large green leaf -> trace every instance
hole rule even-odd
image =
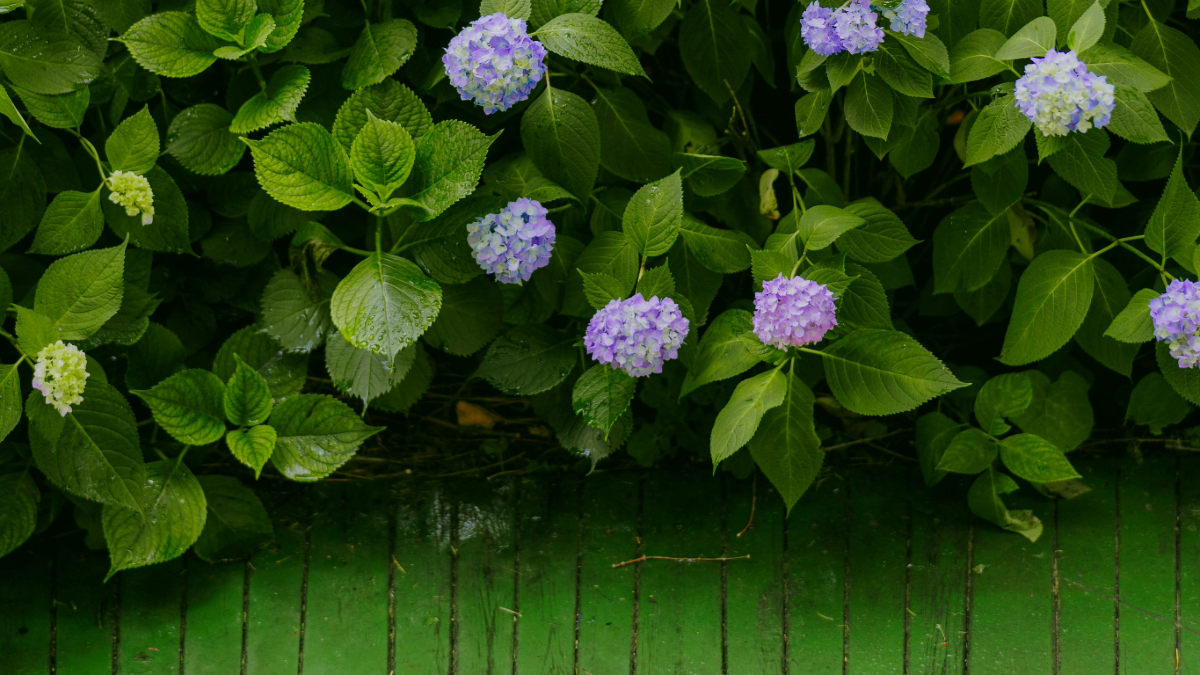
[[[410,198],[423,206],[424,212],[414,211],[413,215],[418,221],[430,220],[473,191],[479,181],[488,150],[497,136],[487,136],[471,125],[455,120],[448,120],[435,125],[418,141],[412,175],[407,188]]]
[[[638,254],[629,238],[622,232],[604,232],[596,236],[575,261],[575,266],[580,272],[605,274],[618,280],[627,292],[622,295],[628,295],[636,282],[639,266]],[[563,314],[582,316],[586,311],[586,299],[583,292],[583,277],[577,273],[571,273],[566,280],[562,310]]]
[[[239,480],[232,476],[206,475],[197,477],[205,496],[207,515],[202,533],[195,543],[193,550],[203,561],[214,563],[235,560],[248,560],[253,554],[273,541],[274,529],[270,517],[258,497]]]
[[[295,208],[307,211],[338,210],[353,200],[352,171],[347,156],[329,133],[318,124],[302,123],[283,127],[256,141],[244,139],[251,149],[259,182],[268,193],[277,200]]]
[[[136,390],[131,392],[143,400],[151,410],[157,423],[179,442],[189,445],[205,445],[215,442],[225,435],[225,385],[217,376],[208,371],[200,369],[189,369],[176,374],[164,380],[148,390]],[[239,368],[245,368],[245,364],[239,364]]]
[[[397,352],[410,344],[432,324],[441,307],[441,290],[437,283],[425,276],[417,265],[404,258],[386,253],[375,253],[359,263],[338,285],[332,296],[331,311],[333,322],[352,345],[394,358]]]
[[[367,24],[351,51],[342,72],[342,84],[345,89],[354,90],[382,82],[407,62],[416,49],[418,34],[416,27],[407,19],[391,19],[381,23]]]
[[[816,433],[813,413],[815,397],[807,385],[793,372],[786,376],[784,397],[781,404],[766,411],[748,445],[751,455],[783,499],[789,512],[817,477],[823,462],[824,454],[820,449],[821,442]]]
[[[923,67],[897,42],[886,39],[875,53],[874,62],[877,74],[896,92],[905,96],[920,98],[933,98],[933,78],[929,71]]]
[[[720,104],[730,99],[731,92],[739,89],[749,71],[752,57],[751,35],[731,4],[720,0],[699,0],[690,7],[681,23],[679,37],[679,49],[685,68],[703,92]]]
[[[1055,147],[1059,148],[1048,160],[1051,167],[1062,178],[1080,191],[1082,195],[1092,197],[1094,201],[1104,204],[1111,204],[1122,188],[1119,181],[1116,162],[1103,156],[1112,144],[1106,133],[1101,129],[1096,129],[1088,133],[1073,133],[1061,139]]]
[[[468,356],[483,348],[503,328],[504,306],[502,294],[497,283],[489,277],[478,277],[465,284],[443,287],[443,298],[442,307],[437,318],[421,339],[430,346],[459,356]]]
[[[1016,293],[1012,318],[1008,327],[1000,357],[1001,362],[1014,366],[1032,363],[1050,355],[1067,343],[1083,323],[1091,303],[1096,285],[1094,267],[1090,258],[1080,252],[1053,249],[1038,256],[1021,277]]]
[[[968,493],[968,506],[974,514],[991,522],[1001,528],[1021,534],[1032,542],[1040,537],[1044,528],[1040,520],[1030,510],[1009,511],[1001,500],[1000,495],[1016,491],[1020,488],[1011,477],[989,468],[976,479]]]
[[[17,365],[10,365],[0,364],[0,443],[7,437],[21,420],[23,409],[19,374]]]
[[[264,89],[253,96],[242,105],[229,125],[229,131],[234,134],[243,135],[282,122],[295,122],[297,110],[310,84],[311,76],[308,68],[302,65],[293,64],[285,66],[274,72]]]
[[[183,555],[200,536],[204,528],[207,513],[205,495],[198,481],[180,457],[146,464],[145,481],[140,487],[142,511],[106,504],[102,513],[103,530],[111,558],[111,567],[106,579],[119,571],[167,561]]]
[[[433,126],[429,111],[413,91],[393,79],[385,79],[382,83],[356,90],[339,109],[333,125],[333,134],[348,154],[353,142],[367,122],[369,112],[379,119],[398,123],[405,127],[414,141],[419,141]]]
[[[1001,458],[1007,468],[1018,476],[1030,481],[1040,483],[1061,481],[1081,477],[1075,470],[1060,448],[1039,436],[1032,434],[1018,434],[1003,439],[1000,444]]]
[[[637,191],[625,210],[622,223],[624,232],[640,255],[652,257],[662,255],[669,251],[678,236],[683,214],[683,196],[680,170],[663,179],[646,185]]]
[[[33,308],[52,322],[56,339],[69,340],[83,340],[95,334],[120,308],[124,289],[123,279],[125,256],[125,244],[111,248],[91,250],[60,259],[51,264],[38,283]]]
[[[990,28],[980,28],[962,38],[953,48],[950,54],[950,72],[949,83],[960,84],[987,78],[1006,69],[1006,64],[995,57],[996,51],[1007,41],[1005,34]]]
[[[845,96],[845,118],[850,127],[864,136],[886,139],[892,126],[894,112],[892,91],[882,78],[868,75],[865,71],[861,71],[850,83]]]
[[[1184,160],[1181,152],[1165,187],[1163,194],[1155,208],[1145,229],[1146,245],[1152,250],[1161,254],[1165,257],[1174,257],[1183,252],[1192,250],[1200,233],[1200,200],[1188,186],[1183,172]]]
[[[255,16],[256,4],[254,0],[196,0],[196,16],[201,27],[210,34],[225,41],[236,42],[241,40],[245,28]]]
[[[987,469],[997,457],[998,453],[997,443],[987,434],[976,428],[966,428],[951,439],[936,467],[938,471],[966,474],[975,474]]]
[[[266,379],[271,390],[272,397],[276,404],[299,393],[305,383],[308,367],[308,355],[288,353],[280,349],[280,345],[257,325],[250,325],[236,332],[221,346],[213,362],[212,371],[219,378],[227,382],[237,369],[237,357],[256,370]]]
[[[220,43],[204,31],[195,17],[183,12],[169,11],[153,14],[137,22],[122,35],[121,39],[139,65],[158,75],[177,78],[191,77],[200,73],[216,62],[217,58],[213,53]]]
[[[280,342],[285,349],[296,352],[310,352],[319,346],[333,327],[330,309],[330,299],[339,280],[331,273],[323,271],[317,275],[312,289],[306,287],[302,280],[289,268],[276,273],[267,284],[260,302],[263,323],[267,333]],[[316,291],[316,298],[309,294]]]
[[[1044,56],[1049,50],[1054,48],[1056,29],[1055,21],[1048,17],[1038,16],[1027,23],[1014,33],[996,52],[995,58],[999,60],[1013,60]],[[1002,32],[1009,32],[1001,27]]]
[[[154,222],[149,226],[143,226],[140,216],[129,216],[123,208],[104,197],[101,202],[106,221],[112,231],[120,237],[127,237],[134,246],[151,251],[192,254],[189,207],[179,187],[167,172],[156,166],[145,175],[154,194]]]
[[[701,339],[697,351],[690,364],[679,395],[684,396],[703,385],[738,375],[748,370],[765,358],[770,351],[753,335],[753,316],[751,312],[740,309],[731,309],[724,312],[711,322]]]
[[[1147,425],[1152,434],[1158,435],[1163,432],[1163,428],[1180,423],[1192,412],[1193,407],[1177,393],[1160,372],[1150,372],[1138,382],[1130,395],[1125,419],[1139,425]]]
[[[729,401],[717,416],[711,434],[710,446],[714,466],[731,456],[750,441],[755,434],[764,415],[769,410],[782,405],[787,393],[789,376],[777,368],[744,380],[737,385]]]
[[[270,423],[277,433],[276,446],[271,461],[281,474],[292,480],[306,482],[315,481],[325,477],[339,468],[353,456],[362,442],[383,429],[366,425],[349,406],[331,397],[309,394],[304,394],[280,403],[271,415]]]
[[[271,53],[279,51],[289,44],[295,36],[305,17],[305,0],[257,0],[258,11],[268,13],[272,16],[275,27],[264,44],[259,50],[264,53]]]
[[[1001,374],[986,381],[975,398],[974,413],[979,426],[987,433],[996,436],[1006,434],[1011,428],[1003,419],[1019,415],[1027,410],[1033,401],[1033,384],[1026,372]]]
[[[574,348],[575,338],[543,324],[534,324],[515,328],[494,341],[486,353],[476,375],[487,380],[498,389],[514,395],[534,395],[548,390],[565,380],[578,360],[578,351]]]
[[[888,209],[874,202],[864,201],[849,205],[843,210],[865,220],[863,224],[843,232],[837,239],[837,249],[846,251],[850,259],[866,264],[877,264],[887,262],[894,259],[919,242],[913,237],[901,219]]]
[[[980,4],[980,26],[996,30],[1006,35],[1014,35],[1020,28],[1025,26],[1043,13],[1041,0],[982,0]],[[1050,46],[1053,46],[1054,27],[1051,22],[1050,29]]]
[[[1156,20],[1151,20],[1134,38],[1130,46],[1131,51],[1172,79],[1165,85],[1149,93],[1148,97],[1162,114],[1190,135],[1200,120],[1200,49],[1193,40],[1183,33]]]
[[[1094,414],[1087,395],[1089,384],[1079,374],[1072,371],[1063,372],[1057,381],[1051,382],[1050,378],[1040,371],[1026,371],[1033,385],[1034,395],[1030,406],[1022,413],[1012,416],[1011,420],[1025,432],[1037,435],[1053,443],[1065,452],[1071,451],[1090,436],[1094,422]]]
[[[1010,245],[1010,228],[1007,218],[1002,214],[993,216],[982,204],[969,204],[947,215],[934,231],[933,252],[934,285],[936,293],[965,292],[980,289],[993,278]]]
[[[155,166],[160,152],[158,129],[147,107],[143,107],[138,113],[126,119],[114,130],[105,143],[105,152],[112,169],[140,174],[144,174]]]
[[[676,0],[612,0],[611,5],[615,20],[624,35],[630,39],[635,39],[651,32],[670,16],[672,12],[677,6]]]
[[[96,243],[103,231],[104,217],[100,199],[100,190],[90,193],[66,191],[56,195],[44,214],[29,252],[47,255],[64,255],[85,249]]]
[[[19,147],[0,151],[0,204],[5,205],[0,210],[0,251],[6,250],[24,238],[42,218],[46,207],[47,184],[41,171],[28,152],[21,152]]]
[[[101,67],[101,59],[69,33],[47,30],[33,21],[17,20],[0,24],[0,66],[13,84],[36,93],[49,95],[70,93],[78,85],[87,85],[98,77]]]
[[[0,558],[10,553],[22,544],[33,534],[38,522],[38,510],[40,499],[40,491],[27,470],[0,475]]]
[[[596,114],[588,103],[575,93],[548,88],[526,109],[521,122],[521,135],[523,144],[534,164],[544,175],[567,189],[578,199],[585,202],[590,198],[599,168],[601,153],[601,136]]]
[[[549,51],[579,61],[629,75],[645,75],[645,71],[626,41],[612,26],[590,14],[576,13],[560,14],[537,29],[537,37]]]
[[[1115,103],[1108,128],[1119,136],[1136,143],[1145,144],[1163,142],[1170,140],[1156,111],[1145,94],[1129,86],[1117,84],[1114,99]]]
[[[979,114],[970,129],[966,146],[966,160],[964,167],[984,162],[997,155],[1002,155],[1017,147],[1030,130],[1032,123],[1017,107],[1015,97],[1010,94],[988,104]]]
[[[1127,377],[1131,377],[1134,358],[1138,351],[1138,345],[1119,341],[1105,334],[1115,318],[1127,307],[1132,297],[1124,278],[1118,270],[1105,259],[1099,258],[1092,261],[1096,287],[1085,319],[1074,338],[1085,352],[1110,369]]]
[[[850,411],[865,415],[887,415],[910,410],[935,397],[967,385],[956,378],[938,359],[911,337],[898,331],[861,329],[853,332],[829,346],[822,353],[826,377],[837,400]]]
[[[17,94],[29,113],[42,124],[53,128],[64,129],[76,129],[82,125],[91,101],[89,86],[79,85],[72,92],[58,95],[49,95],[41,94],[13,85],[13,89]]]
[[[1130,299],[1126,305],[1113,319],[1109,327],[1105,330],[1104,335],[1125,343],[1140,344],[1154,339],[1154,329],[1150,314],[1149,302],[1161,295],[1153,289],[1141,289]]]
[[[606,169],[624,179],[636,182],[647,182],[664,177],[671,172],[669,163],[670,141],[666,134],[652,126],[643,103],[632,90],[622,87],[597,89],[594,105],[601,140],[600,149],[601,162]]]
[[[751,261],[748,247],[759,248],[751,237],[740,231],[719,229],[709,226],[698,220],[685,214],[680,232],[683,241],[689,250],[704,267],[717,273],[726,274],[742,271],[750,267]]]
[[[335,332],[330,337],[325,349],[326,367],[335,385],[346,394],[359,398],[366,404],[390,390],[404,379],[416,356],[416,347],[412,344],[398,352],[394,359],[364,349],[356,348],[344,339],[340,333]]]
[[[1124,47],[1112,42],[1101,42],[1079,55],[1082,62],[1086,63],[1089,71],[1105,76],[1110,83],[1134,88],[1144,93],[1160,89],[1171,82],[1171,78],[1150,63],[1135,55]]]

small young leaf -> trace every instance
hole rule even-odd
[[[260,424],[266,420],[272,408],[272,401],[268,383],[260,374],[235,355],[237,366],[224,391],[223,401],[226,418],[235,426],[251,426]]]
[[[411,137],[402,125],[377,118],[368,110],[368,121],[352,145],[350,156],[355,175],[361,183],[385,199],[406,181],[411,171],[415,157],[415,149]]]
[[[157,384],[149,390],[136,390],[131,392],[143,400],[151,410],[157,423],[175,439],[187,445],[205,445],[215,442],[225,435],[225,386],[217,376],[207,370],[191,369],[176,374]]]
[[[1159,293],[1152,289],[1141,289],[1133,296],[1126,306],[1113,320],[1104,335],[1125,343],[1138,344],[1151,341],[1154,337],[1153,323],[1150,316],[1149,301],[1159,297]]]
[[[683,212],[683,200],[681,174],[678,170],[667,178],[642,186],[630,201],[623,215],[623,230],[641,256],[653,257],[665,254],[670,249],[679,233]]]
[[[107,139],[105,146],[105,152],[113,170],[117,170],[143,174],[147,172],[155,166],[160,151],[159,144],[159,133],[147,106],[140,111],[122,122]]]
[[[736,387],[729,401],[716,418],[711,435],[710,445],[714,467],[732,455],[754,436],[765,413],[783,404],[788,388],[788,376],[779,369],[773,369],[742,381]]]
[[[260,476],[262,468],[272,455],[275,447],[277,436],[273,427],[263,424],[256,426],[230,430],[226,435],[226,441],[231,453],[241,462],[254,470],[256,479]]]
[[[997,443],[980,430],[968,427],[952,438],[936,467],[940,471],[967,474],[976,474],[989,468],[998,455]]]
[[[976,419],[980,426],[986,433],[997,436],[1007,433],[1012,428],[1003,419],[1019,415],[1029,408],[1033,399],[1033,385],[1026,373],[1010,373],[996,376],[985,382],[976,397],[974,408]]]
[[[1045,483],[1072,479],[1081,477],[1072,466],[1061,449],[1037,435],[1025,433],[1007,437],[1000,442],[1001,457],[1006,467],[1016,475],[1032,482]]]
[[[295,114],[308,88],[311,78],[309,69],[302,65],[287,65],[273,73],[265,89],[257,93],[243,104],[229,126],[229,131],[234,134],[243,135],[285,121],[296,122]]]

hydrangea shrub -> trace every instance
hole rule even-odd
[[[112,550],[112,572],[195,552],[217,560],[265,543],[270,521],[249,486],[263,474],[314,482],[343,469],[366,441],[429,400],[468,387],[528,404],[564,455],[589,465],[699,457],[742,478],[760,470],[791,510],[823,472],[827,449],[854,453],[887,437],[918,463],[930,486],[954,472],[976,476],[965,498],[978,517],[1034,539],[1044,529],[1036,512],[1008,510],[1002,497],[1024,480],[1048,495],[1078,494],[1069,453],[1092,437],[1097,414],[1157,434],[1179,426],[1199,399],[1200,215],[1192,137],[1200,118],[1200,60],[1193,8],[1169,3],[1005,3],[971,0],[961,7],[916,0],[706,2],[699,0],[488,0],[458,3],[327,0],[148,2],[95,1],[58,13],[33,0],[0,5],[0,393],[0,535],[0,556],[21,545],[39,525],[39,504],[71,504]],[[204,519],[214,465],[232,467],[219,499],[234,491],[256,536],[229,544]],[[146,493],[180,500],[189,516],[147,518]]]

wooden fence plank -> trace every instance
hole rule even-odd
[[[580,674],[585,675],[623,674],[629,671],[632,633],[632,608],[635,566],[629,565],[614,569],[611,565],[636,558],[639,485],[637,476],[599,473],[588,476],[584,482],[583,548],[580,573]]]
[[[1189,453],[1179,457],[1180,495],[1180,649],[1180,673],[1200,673],[1200,458]]]
[[[515,518],[513,498],[514,486],[511,482],[473,480],[455,483],[453,489],[459,499],[457,523],[457,621],[458,673],[483,675],[510,674],[513,667],[512,649],[514,616],[500,608],[512,609],[514,605],[514,562]]]
[[[708,562],[688,563],[665,561],[643,562],[641,572],[637,672],[646,675],[721,672],[720,564]],[[643,538],[645,554],[674,557],[719,557],[721,549],[720,521],[714,515],[721,502],[719,483],[710,476],[658,473],[648,478],[644,489]]]
[[[49,672],[50,614],[52,592],[50,583],[55,549],[43,537],[34,538],[0,560],[0,660],[15,673],[22,675],[41,675]]]
[[[574,654],[578,541],[579,483],[573,480],[523,480],[520,489],[519,522],[520,562],[519,571],[521,616],[516,623],[518,635],[515,673],[524,674],[568,675],[574,671]]]
[[[446,500],[446,487],[440,483],[420,486],[398,485],[395,496],[396,510],[395,558],[400,567],[395,577],[395,668],[397,673],[416,675],[440,675],[448,672],[450,656],[450,632],[451,560],[450,545],[451,509]]]
[[[57,540],[55,585],[56,619],[56,663],[58,675],[88,675],[111,672],[113,619],[111,602],[116,586],[115,582],[101,583],[109,568],[108,552],[102,550],[88,551],[81,536],[63,536]]]
[[[907,493],[906,467],[898,466],[887,468],[864,468],[848,472],[851,502],[848,527],[849,555],[849,667],[852,672],[873,675],[903,672],[906,606],[907,548],[910,521]]]
[[[831,473],[823,474],[793,508],[787,524],[787,576],[789,614],[788,651],[789,672],[817,675],[839,675],[843,673],[845,602],[846,499],[845,484],[841,477]]]
[[[773,673],[777,675],[782,671],[782,625],[783,591],[782,568],[783,525],[785,516],[783,501],[763,475],[750,480],[734,480],[726,477],[727,555],[731,557],[750,555],[750,560],[726,562],[727,587],[726,612],[728,655],[728,672],[749,675]],[[750,521],[753,509],[753,522],[741,537],[737,536]]]
[[[300,644],[301,610],[305,560],[305,546],[309,510],[307,495],[296,488],[285,490],[260,490],[259,494],[274,523],[275,543],[251,558],[246,635],[246,675],[293,675],[297,672]]]
[[[180,669],[181,619],[181,603],[185,570],[183,558],[146,567],[120,572],[119,648],[118,653],[120,675],[177,675]]]
[[[1059,637],[1060,675],[1085,675],[1113,671],[1115,666],[1115,606],[1116,590],[1115,527],[1104,527],[1116,518],[1116,464],[1110,460],[1075,461],[1076,467],[1092,490],[1072,500],[1060,500],[1057,504],[1058,589],[1060,600]]]
[[[1156,453],[1147,455],[1142,466],[1125,461],[1120,470],[1119,504],[1120,530],[1119,581],[1120,588],[1119,645],[1120,673],[1132,675],[1146,673],[1174,673],[1176,659],[1174,618],[1175,600],[1175,458],[1173,454]]]
[[[912,469],[909,474],[912,515],[911,557],[909,603],[910,608],[908,649],[909,673],[916,675],[944,675],[961,672],[963,663],[965,602],[969,537],[973,517],[965,506],[963,486],[951,478],[932,488],[925,487],[919,471]]]
[[[211,565],[192,556],[188,561],[187,584],[187,630],[184,651],[184,672],[188,675],[229,675],[241,670],[243,615],[243,594],[246,569],[244,563],[228,563]]]

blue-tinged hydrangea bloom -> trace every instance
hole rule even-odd
[[[1191,368],[1200,364],[1200,339],[1196,336],[1200,328],[1200,284],[1189,280],[1174,280],[1169,285],[1163,295],[1150,301],[1149,306],[1156,339],[1161,342],[1166,342],[1170,349],[1171,356],[1177,360],[1180,368]]]
[[[1017,106],[1045,136],[1064,136],[1071,131],[1085,132],[1094,127],[1102,127],[1108,124],[1115,105],[1113,85],[1107,82],[1106,77],[1091,73],[1078,59],[1074,51],[1060,52],[1051,49],[1044,57],[1032,59],[1025,69],[1025,74],[1016,82],[1015,91]]]
[[[516,103],[526,99],[545,73],[544,59],[547,52],[541,43],[531,39],[527,34],[525,21],[518,19],[511,19],[500,12],[472,21],[462,32],[452,39],[442,58],[449,81],[457,88],[463,100],[474,100],[488,114],[506,110]]]
[[[841,42],[834,30],[833,19],[834,11],[828,8],[822,7],[818,2],[812,1],[803,12],[801,33],[804,43],[815,52],[823,56],[830,56],[842,50]]]
[[[556,235],[555,225],[547,219],[547,210],[539,202],[526,198],[521,198],[510,203],[498,213],[485,216],[467,225],[469,243],[478,264],[487,272],[495,275],[499,282],[520,284],[528,280],[535,270],[549,263]]]
[[[891,21],[890,29],[898,33],[910,35],[920,38],[924,38],[926,27],[926,19],[930,9],[925,0],[904,0],[894,8],[881,8],[882,15]]]
[[[635,378],[661,372],[665,361],[675,359],[689,329],[689,321],[683,317],[679,307],[672,299],[653,297],[647,300],[639,293],[626,300],[612,300],[594,315],[587,328],[584,342],[588,353],[598,362],[624,371]]]
[[[123,207],[129,216],[141,216],[142,225],[150,225],[153,221],[154,212],[153,203],[153,192],[148,180],[143,176],[131,172],[119,171],[114,171],[110,176],[108,181],[111,192],[109,196],[110,201]]]
[[[42,393],[47,404],[52,406],[63,416],[72,411],[71,406],[82,402],[86,381],[89,375],[86,370],[86,355],[74,345],[59,341],[44,348],[38,353],[32,383],[33,388]]]
[[[876,51],[886,35],[876,24],[877,14],[871,10],[869,0],[853,0],[836,10],[833,18],[835,30],[843,48],[852,55]]]
[[[762,291],[755,294],[755,312],[753,318],[753,330],[763,343],[785,351],[788,347],[808,345],[820,341],[828,331],[837,325],[833,295],[825,285],[799,277],[785,278],[781,273],[776,279],[764,282]]]

